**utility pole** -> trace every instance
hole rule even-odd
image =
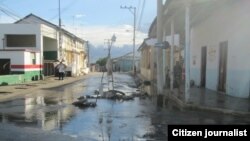
[[[108,41],[104,43],[107,43],[108,47],[108,57],[111,57],[111,48],[113,44],[116,40],[116,38],[115,34],[110,38],[112,39],[104,39]]]
[[[171,43],[170,58],[170,89],[172,93],[174,86],[173,88],[174,80],[174,53],[175,47],[174,40],[175,42],[174,36],[175,32],[174,31],[174,19],[172,19],[171,22]]]
[[[107,72],[107,74],[108,78],[111,74],[112,89],[113,91],[114,89],[114,82],[113,73],[113,69],[111,57],[111,48],[113,44],[116,40],[116,36],[114,34],[111,39],[105,39],[107,40],[108,50],[108,55],[106,64]],[[108,80],[108,86],[110,86],[110,85],[109,81],[110,83],[109,77]],[[101,81],[102,83],[102,80]]]
[[[110,56],[111,46],[111,39],[105,39],[104,45],[105,44],[107,44],[108,50],[108,58]]]
[[[163,79],[165,79],[165,74],[163,74],[163,66],[162,51],[164,51],[160,48],[157,48],[156,52],[157,54],[156,58],[157,64],[157,93],[160,95],[164,94],[163,93]],[[162,13],[163,9],[162,0],[158,0],[157,3],[157,41],[158,43],[162,43],[163,39],[162,26]]]
[[[134,20],[133,25],[134,23],[133,27],[134,25],[133,30],[133,63],[132,63],[133,65],[132,69],[134,70],[132,70],[134,73],[134,76],[136,72],[134,72],[135,69],[135,37],[136,23],[136,7],[129,6],[131,7],[124,6],[120,6],[121,9],[127,9],[133,14],[134,18]]]
[[[59,14],[59,47],[60,59],[62,62],[63,57],[62,50],[62,41],[61,28],[61,0],[57,1],[59,2],[59,12],[58,10]]]
[[[86,45],[88,50],[88,62],[87,66],[90,67],[90,47],[88,43],[88,41],[86,41]]]

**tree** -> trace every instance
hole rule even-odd
[[[107,57],[103,57],[105,58],[99,58],[96,62],[96,64],[99,64],[101,66],[105,66],[107,61]]]

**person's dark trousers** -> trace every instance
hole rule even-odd
[[[63,80],[64,78],[64,73],[63,72],[59,72],[59,80]]]
[[[62,81],[64,78],[64,72],[62,72],[61,75]]]
[[[58,73],[59,80],[61,80],[61,72]]]

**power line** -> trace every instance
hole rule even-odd
[[[1,11],[8,16],[15,20],[17,20],[17,19],[6,11],[2,9],[0,9],[0,11]]]
[[[20,16],[11,11],[9,8],[3,7],[3,3],[2,5],[1,3],[0,10],[1,11],[8,16],[15,20],[17,20],[21,19]]]
[[[141,12],[139,12],[141,8],[140,5],[141,7],[141,0],[138,1],[137,10],[138,8],[137,12],[136,17],[139,17],[139,13]],[[137,20],[137,22],[138,22],[138,21]]]
[[[145,5],[146,1],[144,0],[143,1],[142,7],[141,11],[138,24],[137,29],[140,30],[141,28],[141,22],[143,17]]]
[[[67,6],[62,8],[61,10],[61,14],[65,12],[76,3],[77,0],[75,0],[71,1],[68,5],[67,3]],[[57,13],[57,14],[50,18],[49,21],[54,20],[54,19],[59,17],[59,13]]]
[[[31,21],[24,19],[23,20],[22,17],[15,13],[12,9],[8,8],[9,7],[3,4],[1,4],[0,7],[0,11],[1,11],[8,16],[16,21],[20,20],[21,18],[22,20],[23,21],[27,23],[31,23]]]
[[[4,4],[1,4],[0,7],[0,11],[3,11],[1,12],[5,14],[14,20],[17,21],[21,19],[23,20],[21,21],[23,21],[29,24],[32,23],[32,22],[26,19],[23,19],[18,15],[16,13],[12,12],[12,10],[6,6],[4,5],[6,7],[1,6]],[[56,33],[52,32],[46,30],[44,30],[42,31],[48,34],[54,35]],[[37,21],[36,23],[38,23]]]

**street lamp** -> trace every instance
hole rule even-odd
[[[89,68],[90,66],[90,50],[89,41],[86,41],[86,44],[88,52],[88,64],[87,64]]]
[[[136,7],[129,6],[131,7],[124,6],[120,6],[121,9],[127,9],[133,14],[134,18],[134,22],[133,35],[133,64],[132,62],[133,66],[132,68],[133,70],[131,71],[135,70],[135,35],[136,21]],[[134,74],[135,76],[135,71]]]
[[[116,41],[116,37],[115,34],[114,34],[111,39],[112,42],[115,42]]]

